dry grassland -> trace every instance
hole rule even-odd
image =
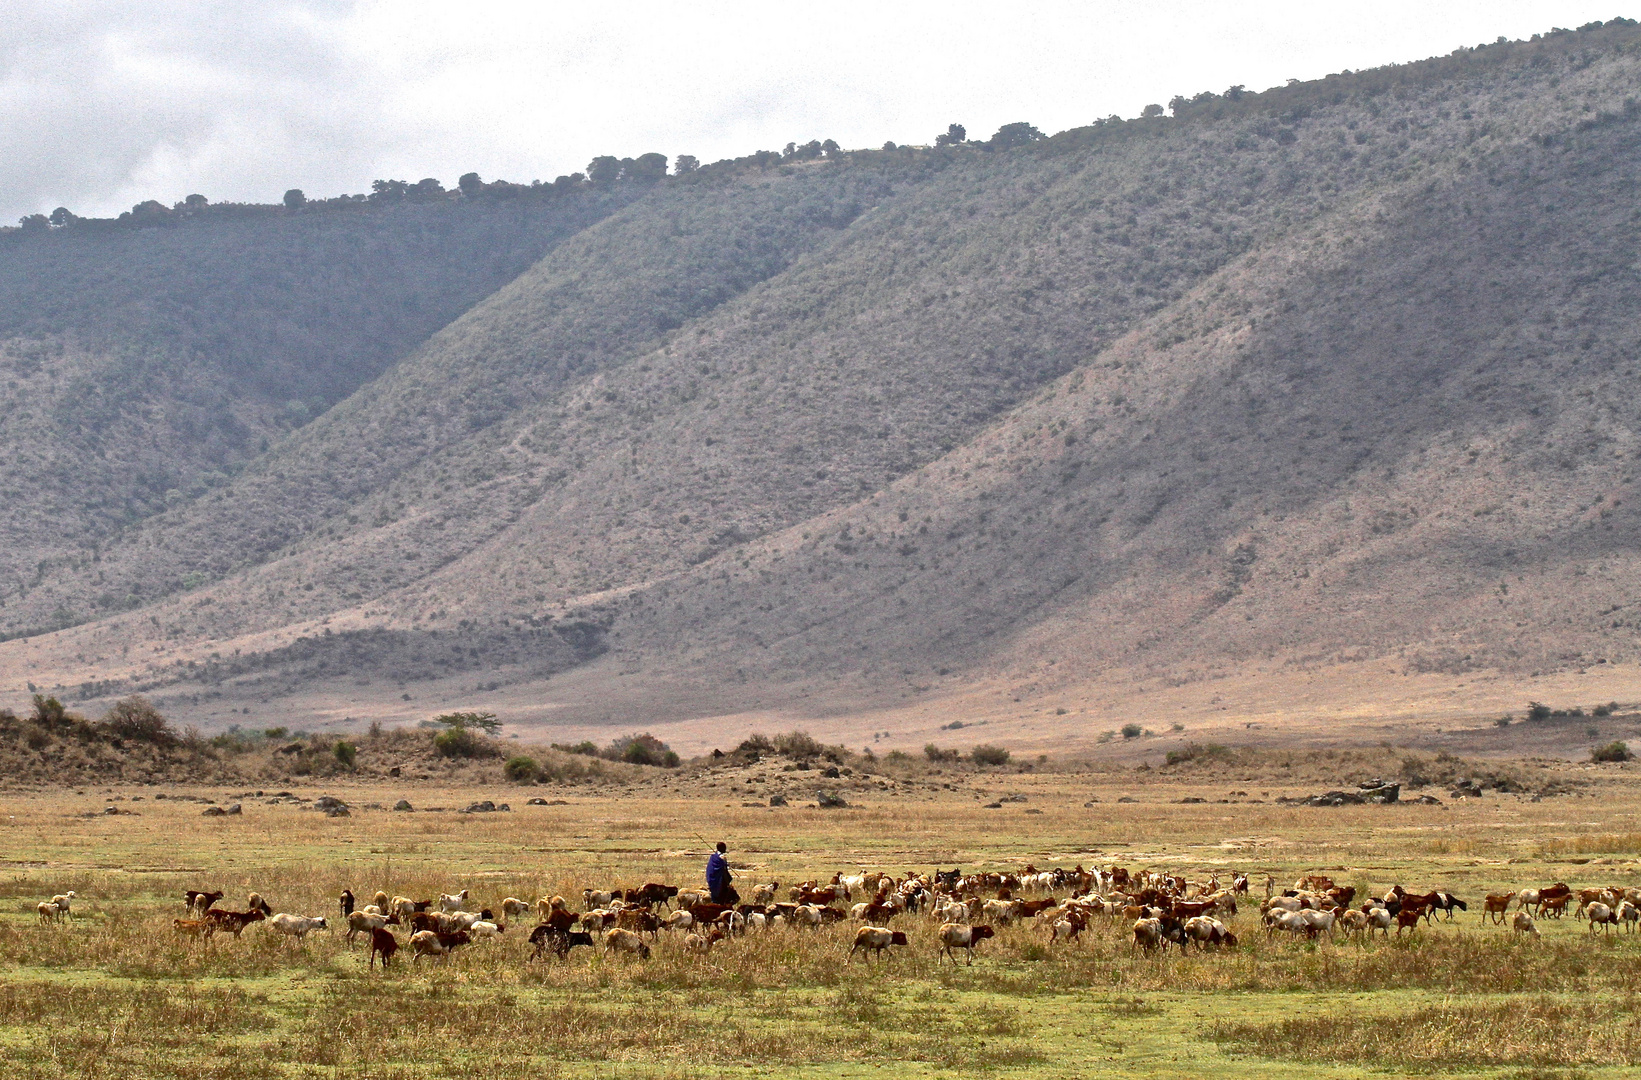
[[[1257,802],[1179,804],[1181,797],[1228,798],[1238,780],[1209,774],[1181,780],[1124,773],[1010,775],[997,782],[1027,799],[987,810],[974,782],[935,794],[861,793],[848,811],[753,807],[703,786],[694,793],[527,788],[329,787],[357,808],[345,819],[247,797],[241,817],[201,818],[199,804],[153,798],[156,787],[0,795],[0,1059],[12,1076],[229,1078],[660,1077],[779,1075],[1045,1076],[1257,1074],[1266,1077],[1433,1075],[1563,1078],[1636,1075],[1641,935],[1593,935],[1575,920],[1545,921],[1540,942],[1480,923],[1482,893],[1536,884],[1637,884],[1641,791],[1632,768],[1577,773],[1575,793],[1541,799],[1501,794],[1439,806],[1304,808]],[[1080,943],[1049,946],[1036,926],[1005,929],[965,968],[938,959],[930,920],[901,916],[911,947],[880,965],[846,961],[850,927],[754,934],[696,958],[664,934],[649,962],[575,952],[566,961],[528,962],[527,925],[459,951],[449,963],[367,972],[363,948],[321,931],[297,946],[256,926],[207,946],[178,939],[171,928],[184,888],[223,888],[234,907],[254,888],[279,911],[332,916],[342,887],[423,897],[467,886],[480,903],[652,881],[697,884],[707,840],[728,839],[741,882],[800,880],[863,867],[891,870],[1113,864],[1200,875],[1219,868],[1288,882],[1311,869],[1362,888],[1446,888],[1473,903],[1458,920],[1368,945],[1267,941],[1252,903],[1232,922],[1243,943],[1233,952],[1136,956],[1122,924],[1100,925]],[[33,904],[67,888],[80,894],[70,923],[40,926]],[[427,812],[480,798],[510,802],[512,813]],[[1295,791],[1258,779],[1247,800]],[[417,813],[362,809],[406,796]],[[563,805],[525,806],[535,792],[566,800]],[[84,816],[111,805],[136,814]]]

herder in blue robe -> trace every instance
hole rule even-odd
[[[727,858],[727,848],[725,843],[721,841],[716,844],[716,849],[709,857],[706,868],[706,882],[713,904],[733,903],[729,898],[731,875]]]

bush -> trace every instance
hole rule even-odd
[[[1511,725],[1511,718],[1508,716],[1502,716],[1495,720],[1495,725],[1500,728],[1505,728]]]
[[[445,757],[473,757],[479,752],[480,744],[477,736],[464,726],[454,726],[440,732],[433,737],[433,744],[436,754]]]
[[[1143,734],[1143,729],[1139,724],[1133,723],[1129,723],[1124,725],[1121,729],[1121,734],[1124,739],[1134,739],[1139,737]]]
[[[813,758],[821,755],[823,751],[821,744],[807,733],[802,731],[795,731],[775,737],[775,747],[781,754],[797,759]]]
[[[969,757],[976,764],[986,766],[1001,766],[1007,764],[1011,756],[1010,751],[1004,748],[987,744],[974,746]]]
[[[121,700],[111,707],[100,722],[104,730],[115,737],[165,746],[177,745],[180,740],[163,715],[148,701],[138,695]]]
[[[567,753],[595,757],[599,756],[598,746],[589,739],[576,744],[551,744],[551,748]]]
[[[352,744],[342,740],[338,740],[331,749],[338,763],[344,767],[350,769],[354,767],[357,752],[357,748]]]
[[[1551,708],[1546,704],[1534,701],[1529,703],[1526,719],[1531,722],[1541,722],[1549,720],[1552,714]]]
[[[520,755],[509,758],[504,767],[505,774],[509,780],[516,782],[523,783],[534,781],[540,773],[540,768],[536,760],[528,756]]]
[[[766,736],[762,734],[753,734],[743,741],[736,749],[737,753],[762,755],[774,752],[776,748],[774,743]]]
[[[1595,762],[1622,762],[1632,760],[1634,756],[1629,750],[1626,743],[1621,741],[1614,741],[1604,746],[1592,749],[1591,760]]]
[[[960,752],[954,749],[943,749],[931,743],[925,746],[924,753],[928,760],[935,763],[954,762],[960,758]]]
[[[632,764],[673,768],[679,764],[679,756],[661,740],[649,733],[643,733],[628,736],[614,740],[602,755],[607,759],[626,762]]]
[[[65,708],[58,699],[37,693],[33,695],[34,717],[35,722],[49,729],[55,728],[65,722],[67,715]]]
[[[1173,765],[1201,758],[1210,758],[1223,757],[1229,754],[1228,748],[1222,745],[1213,743],[1205,745],[1191,743],[1179,749],[1168,751],[1165,756],[1166,765]]]

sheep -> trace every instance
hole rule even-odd
[[[1541,937],[1540,933],[1537,929],[1533,917],[1525,911],[1519,909],[1512,917],[1511,926],[1514,933],[1529,934],[1536,938]]]
[[[686,889],[679,892],[675,898],[675,903],[678,908],[688,908],[700,904],[709,903],[711,899],[710,894],[705,890]],[[590,890],[583,896],[585,897],[590,894]],[[587,906],[596,906],[589,903]]]
[[[590,910],[596,908],[606,908],[619,896],[619,892],[615,890],[598,891],[590,889],[584,889],[582,894],[584,903],[584,910]]]
[[[438,904],[441,911],[447,913],[454,913],[462,910],[469,899],[469,891],[465,888],[456,894],[438,894]]]
[[[684,947],[686,951],[702,955],[709,954],[716,941],[721,940],[722,936],[716,931],[712,931],[705,935],[693,932],[685,936]]]
[[[604,936],[606,953],[619,951],[637,955],[643,959],[648,959],[650,955],[649,945],[643,941],[639,934],[619,927],[608,929]]]
[[[671,930],[682,929],[687,929],[693,926],[695,922],[694,918],[688,910],[679,910],[671,913],[662,923],[663,928]]]
[[[1367,912],[1353,909],[1345,911],[1338,919],[1337,924],[1344,933],[1348,941],[1354,934],[1370,932],[1370,917]]]
[[[49,901],[38,902],[36,909],[41,922],[57,922],[61,915],[60,909],[53,903]]]
[[[868,950],[873,951],[880,960],[891,946],[908,944],[904,932],[894,931],[881,927],[863,926],[858,928],[849,955],[851,960],[857,950],[861,952],[864,960]],[[889,951],[888,956],[892,958],[894,954]]]
[[[347,919],[348,930],[344,938],[350,946],[356,934],[373,935],[373,931],[392,925],[398,925],[399,921],[395,916],[372,913],[367,910],[358,910],[350,914]]]
[[[1298,914],[1308,925],[1313,935],[1317,936],[1326,935],[1331,941],[1336,917],[1333,911],[1306,910]]]
[[[1591,901],[1586,905],[1585,910],[1589,923],[1589,932],[1594,933],[1598,925],[1602,926],[1604,932],[1610,932],[1611,925],[1616,925],[1618,921],[1615,911],[1605,903],[1598,901]]]
[[[376,907],[379,911],[385,912],[388,908],[390,901],[388,894],[384,891],[378,890],[372,899],[372,905]]]
[[[1135,947],[1139,948],[1148,953],[1164,945],[1161,920],[1156,918],[1140,918],[1135,920],[1132,930]]]
[[[58,909],[59,915],[68,917],[72,919],[71,905],[77,894],[74,890],[70,890],[65,893],[53,896],[49,902]]]
[[[278,913],[268,920],[270,926],[274,931],[284,934],[297,941],[303,940],[308,932],[315,929],[329,929],[325,917],[306,917],[285,913]]]
[[[432,956],[442,958],[446,963],[450,954],[454,949],[471,941],[470,935],[465,931],[457,931],[453,933],[431,930],[422,930],[411,935],[410,944],[415,953],[413,964],[418,964],[422,956]]]
[[[478,920],[469,925],[466,929],[475,940],[481,938],[493,938],[505,932],[505,927],[495,922],[487,920]]]
[[[568,910],[567,903],[563,897],[555,895],[551,897],[542,897],[538,899],[535,906],[539,919],[545,922],[555,910]]]
[[[1641,921],[1641,907],[1627,898],[1618,904],[1615,914],[1617,918],[1625,927],[1628,932],[1635,932],[1637,928],[1637,923]]]
[[[500,907],[503,917],[509,920],[514,920],[528,914],[532,910],[531,905],[524,901],[513,897],[507,897],[502,900]]]
[[[964,948],[967,953],[967,963],[972,966],[973,952],[979,941],[996,936],[994,929],[988,925],[979,925],[971,926],[958,923],[946,923],[939,928],[938,937],[942,945],[942,953],[956,963],[953,948]]]
[[[264,917],[270,917],[274,914],[271,907],[259,893],[251,892],[247,899],[247,910],[253,910],[260,911]]]
[[[197,911],[202,915],[225,895],[223,891],[205,892],[194,890],[187,890],[184,895],[185,907],[191,912]]]
[[[765,906],[774,903],[779,887],[778,881],[754,886],[750,895],[750,902],[756,905]]]
[[[1295,935],[1310,934],[1314,932],[1312,925],[1300,912],[1277,908],[1267,913],[1265,922],[1268,936],[1279,929]]]

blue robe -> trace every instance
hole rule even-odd
[[[714,852],[709,858],[706,869],[706,881],[714,903],[721,902],[721,898],[731,879],[727,857],[724,853]]]

